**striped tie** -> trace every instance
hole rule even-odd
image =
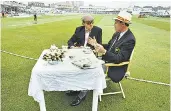
[[[120,33],[119,33],[114,41],[108,51],[110,51],[113,46],[118,40],[120,36]]]

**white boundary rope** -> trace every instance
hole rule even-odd
[[[126,79],[128,79],[142,82],[155,84],[167,86],[171,86],[171,84],[164,83],[160,82],[151,81],[149,80],[139,79],[131,77],[126,76]],[[5,53],[19,57],[23,58],[37,61],[38,59],[33,58],[25,56],[24,56],[17,54],[6,51],[2,50],[0,50],[1,52]]]
[[[0,50],[1,52],[5,53],[19,57],[28,59],[37,61],[38,59],[33,58],[25,56],[24,56],[17,54],[6,51],[2,50]]]
[[[151,81],[149,80],[139,79],[131,77],[126,77],[126,79],[134,80],[137,81],[149,83],[156,84],[160,85],[171,86],[171,84],[164,83],[160,82]]]

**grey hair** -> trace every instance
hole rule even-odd
[[[90,15],[85,15],[80,19],[83,21],[93,21],[95,19]]]

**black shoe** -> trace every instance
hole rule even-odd
[[[76,96],[81,92],[79,91],[68,91],[67,90],[66,95],[71,96]]]
[[[77,96],[74,101],[71,101],[73,102],[69,105],[74,106],[76,106],[80,104],[84,99],[85,101],[86,96],[85,96],[81,99]]]

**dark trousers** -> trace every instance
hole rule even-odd
[[[89,90],[82,90],[84,91],[80,91],[78,95],[79,98],[81,99],[85,97],[87,95],[88,91]],[[104,71],[104,73],[106,73],[107,67],[103,64],[102,63],[102,67]]]
[[[34,15],[34,21],[37,21],[37,16]]]

